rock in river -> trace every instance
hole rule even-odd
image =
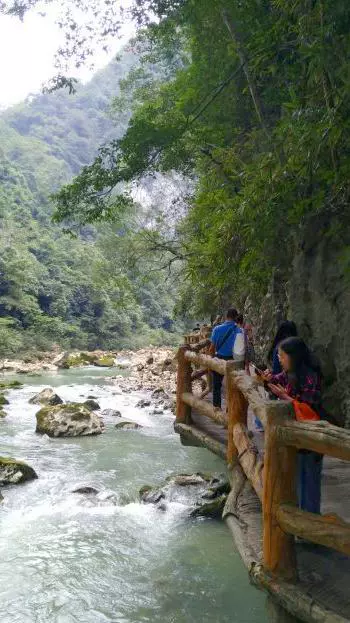
[[[117,429],[132,430],[136,430],[142,428],[142,426],[136,422],[124,421],[125,422],[120,422],[115,425],[116,430]]]
[[[146,485],[140,489],[139,495],[142,502],[149,504],[153,504],[163,511],[167,508],[167,502],[175,502],[183,504],[188,510],[189,517],[201,517],[220,518],[230,489],[229,484],[225,476],[214,477],[200,473],[193,474],[182,474],[175,476],[168,477],[162,485],[157,487],[153,487]]]
[[[74,493],[84,495],[98,495],[100,491],[95,487],[88,485],[84,485],[73,490],[72,493]]]
[[[115,364],[115,360],[114,356],[110,355],[105,355],[100,357],[94,361],[94,365],[98,367],[113,367]]]
[[[93,353],[77,352],[73,352],[71,353],[65,353],[58,363],[58,366],[61,368],[68,369],[72,367],[78,367],[90,365],[94,364],[96,357]]]
[[[51,406],[43,408],[36,414],[37,422],[36,433],[46,434],[50,437],[71,437],[92,435],[101,434],[104,429],[103,421],[94,413],[90,411],[83,405],[75,403],[69,403],[64,405]]]
[[[101,415],[105,417],[122,417],[121,411],[108,408],[101,412]]]
[[[18,389],[23,387],[23,385],[21,382],[14,380],[16,381],[2,382],[0,384],[0,390],[9,389]]]
[[[0,393],[0,410],[4,405],[8,405],[9,403],[9,402],[3,393]]]
[[[52,406],[56,405],[63,404],[63,400],[56,394],[52,388],[44,388],[41,392],[37,394],[28,401],[32,404],[38,404]]]
[[[34,469],[25,463],[12,458],[0,457],[0,485],[15,484],[19,484],[31,480],[36,479],[37,475]]]
[[[143,408],[147,407],[151,405],[151,401],[146,399],[140,399],[136,405],[137,408]]]
[[[88,410],[93,411],[100,410],[100,406],[98,402],[96,400],[92,399],[87,399],[83,404]]]
[[[81,505],[87,507],[114,506],[118,505],[119,501],[117,496],[113,491],[103,490],[98,489],[94,486],[88,485],[84,485],[79,487],[71,492],[75,494],[79,494],[82,498]]]

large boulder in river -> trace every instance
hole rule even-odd
[[[64,405],[50,406],[41,409],[36,415],[37,423],[36,432],[42,434],[46,434],[50,437],[70,437],[94,435],[101,434],[104,429],[103,421],[93,412],[87,409],[84,405],[75,403],[69,403]]]
[[[28,401],[32,404],[38,404],[52,406],[63,404],[63,400],[56,394],[52,388],[45,388]]]
[[[25,463],[12,458],[0,457],[0,485],[15,484],[19,484],[31,480],[36,479],[37,475],[34,469]]]
[[[97,356],[93,353],[81,352],[72,352],[70,353],[65,353],[61,359],[58,364],[59,368],[68,369],[72,367],[81,367],[90,365],[94,365]]]

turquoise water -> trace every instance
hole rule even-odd
[[[189,520],[184,505],[171,503],[166,514],[138,501],[138,489],[144,484],[160,483],[170,473],[201,471],[223,472],[223,462],[203,449],[182,447],[173,430],[173,415],[152,415],[148,410],[135,408],[142,394],[122,393],[107,377],[106,370],[88,369],[17,378],[26,384],[22,389],[9,392],[10,403],[6,420],[0,422],[0,454],[24,459],[36,469],[40,479],[29,484],[1,489],[6,500],[0,508],[0,610],[2,623],[143,623],[263,623],[267,620],[265,596],[249,584],[247,573],[233,546],[232,538],[223,523],[211,520]],[[97,397],[102,408],[118,408],[127,419],[139,422],[144,427],[133,432],[114,429],[115,418],[105,419],[106,434],[91,438],[49,440],[35,434],[35,413],[38,407],[28,404],[29,398],[45,386],[53,386],[64,400],[82,401],[92,394]],[[98,501],[91,502],[71,491],[81,484],[93,484],[102,490]],[[116,500],[115,506],[107,497],[112,491]]]

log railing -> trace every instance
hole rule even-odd
[[[202,354],[190,345],[181,346],[178,353],[177,404],[176,423],[191,425],[191,409],[228,429],[228,439],[226,453],[228,466],[238,461],[262,503],[263,527],[263,557],[265,569],[275,576],[290,580],[297,579],[297,568],[294,538],[296,536],[350,555],[350,525],[335,515],[317,515],[300,510],[297,505],[296,480],[298,450],[304,449],[350,462],[350,431],[342,429],[325,422],[308,422],[302,423],[295,421],[291,404],[283,401],[270,401],[265,399],[256,380],[245,373],[238,362],[228,362]],[[225,377],[226,393],[226,410],[215,409],[209,401],[202,399],[192,392],[192,365],[218,372]],[[247,416],[248,406],[262,422],[264,427],[264,460],[260,457],[247,426]]]

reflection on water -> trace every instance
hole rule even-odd
[[[0,453],[26,459],[36,470],[40,479],[22,486],[4,489],[5,502],[0,509],[0,607],[2,623],[98,623],[106,622],[131,623],[147,622],[158,623],[263,623],[267,620],[264,595],[249,585],[248,577],[225,526],[221,522],[186,519],[183,504],[171,504],[167,513],[138,503],[138,489],[144,484],[159,483],[172,472],[223,471],[223,463],[204,449],[182,447],[172,428],[173,419],[170,414],[156,415],[135,406],[141,395],[123,393],[107,379],[116,371],[89,368],[20,378],[25,388],[11,392],[7,418],[0,423]],[[144,428],[136,431],[118,431],[114,428],[115,418],[106,419],[106,433],[100,437],[51,440],[35,435],[35,413],[38,407],[28,404],[29,397],[47,385],[53,386],[64,400],[82,401],[93,394],[103,408],[118,408],[127,419],[139,422]],[[95,503],[71,491],[84,484],[93,485],[101,491]]]

